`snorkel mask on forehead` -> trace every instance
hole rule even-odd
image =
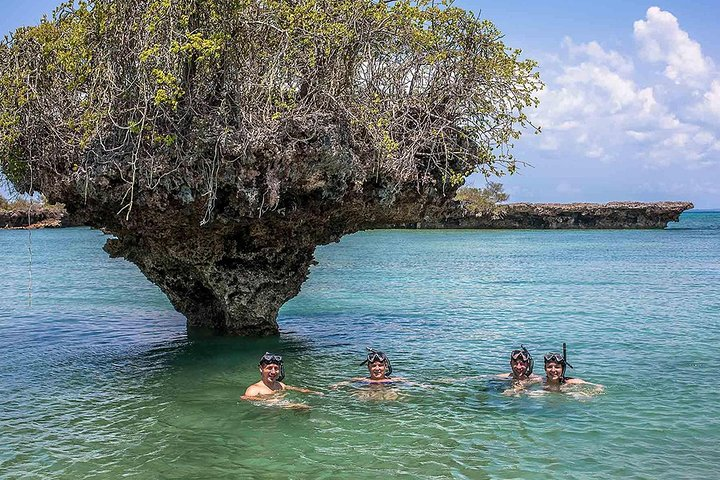
[[[532,373],[534,366],[534,361],[529,351],[522,344],[520,350],[512,350],[510,358],[510,362],[511,368],[514,361],[522,360],[526,365],[524,375],[529,377]]]
[[[392,372],[392,367],[388,358],[386,354],[380,351],[377,351],[369,347],[366,347],[369,352],[365,361],[363,361],[360,365],[369,365],[375,362],[381,362],[385,365],[386,369],[385,376],[389,378]]]
[[[566,343],[563,343],[563,354],[555,353],[549,353],[544,356],[544,362],[546,366],[549,363],[559,363],[562,367],[562,377],[565,377],[566,367],[575,368],[567,362],[567,354]]]
[[[273,364],[278,365],[280,369],[280,373],[278,377],[277,376],[277,381],[282,381],[285,377],[284,367],[283,363],[283,359],[281,355],[266,352],[261,358],[258,365],[262,368],[262,367],[269,364]]]

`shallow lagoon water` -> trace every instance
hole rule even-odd
[[[709,478],[720,472],[717,363],[720,330],[720,212],[688,212],[667,230],[633,231],[370,231],[349,236],[317,250],[318,261],[300,295],[281,309],[279,339],[188,338],[184,319],[133,265],[103,253],[104,235],[88,229],[0,231],[0,439],[0,478],[370,478],[387,475],[396,478]],[[534,354],[540,374],[543,353],[557,349],[566,341],[573,375],[606,385],[605,394],[584,399],[562,394],[505,396],[501,385],[482,376],[507,371],[509,351],[523,342]],[[237,401],[246,386],[257,380],[256,360],[267,350],[285,354],[287,383],[325,391],[325,397],[290,392],[286,400],[307,403],[311,410],[298,411]],[[395,401],[368,395],[357,385],[330,391],[330,384],[365,373],[361,363],[367,344],[388,352],[396,374],[424,385],[399,387]]]

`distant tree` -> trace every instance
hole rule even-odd
[[[496,212],[498,204],[509,200],[509,195],[504,192],[503,184],[495,182],[488,182],[487,186],[483,188],[464,187],[459,189],[456,196],[456,200],[460,201],[468,211],[475,214],[489,213]]]
[[[14,194],[8,199],[0,193],[0,210],[11,211],[43,210],[55,212],[61,212],[65,210],[65,206],[61,203],[53,204],[49,203],[46,197],[41,194],[37,194],[34,196]]]

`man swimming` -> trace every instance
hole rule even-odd
[[[521,344],[521,349],[512,351],[510,355],[510,362],[511,372],[498,375],[497,378],[512,380],[518,382],[533,383],[542,381],[541,377],[533,374],[534,361],[529,351]]]
[[[267,352],[260,358],[259,367],[261,377],[260,381],[249,386],[241,397],[244,400],[260,400],[267,399],[282,391],[291,390],[306,393],[319,393],[308,389],[290,386],[281,382],[285,376],[282,356]]]
[[[405,378],[391,378],[392,370],[392,366],[387,355],[383,352],[368,347],[367,359],[359,365],[367,365],[369,377],[356,377],[349,380],[337,383],[330,387],[335,388],[355,382],[361,382],[371,384],[386,384],[398,382],[406,382]]]

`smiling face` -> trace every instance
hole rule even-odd
[[[368,364],[368,368],[371,380],[380,380],[385,378],[386,370],[386,366],[384,362],[379,361],[375,361]]]
[[[270,386],[274,384],[277,380],[280,374],[281,370],[280,366],[274,363],[267,363],[260,366],[260,370],[262,382],[266,385]]]
[[[522,358],[518,358],[511,361],[511,367],[514,378],[518,378],[525,377],[527,369],[529,365],[527,361]]]
[[[547,378],[547,383],[560,383],[562,379],[563,367],[561,363],[557,362],[546,362],[545,365],[545,370]]]

